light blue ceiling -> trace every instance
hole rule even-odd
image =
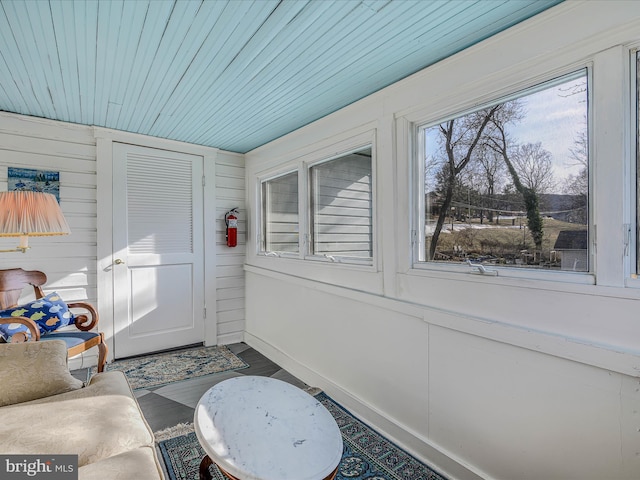
[[[209,0],[201,1],[127,0],[0,0],[0,110],[76,123],[99,126],[216,147],[243,153],[273,140],[557,4],[562,0]]]

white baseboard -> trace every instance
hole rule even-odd
[[[236,332],[228,334],[222,335],[218,335],[217,340],[217,345],[227,345],[235,343],[239,343],[244,341],[244,332]]]
[[[492,478],[481,472],[473,469],[456,460],[442,449],[385,416],[384,414],[316,372],[287,355],[279,349],[248,332],[244,332],[244,341],[250,346],[267,357],[298,378],[311,386],[320,388],[354,415],[365,423],[371,425],[375,425],[375,429],[395,443],[445,476],[452,480],[488,480]]]

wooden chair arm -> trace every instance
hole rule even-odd
[[[0,323],[5,324],[15,323],[19,323],[25,325],[29,330],[31,334],[30,338],[23,332],[19,332],[11,337],[11,343],[23,343],[30,340],[33,341],[40,341],[40,330],[37,324],[32,320],[26,317],[0,317]]]
[[[87,311],[89,313],[76,314],[74,319],[74,323],[77,328],[82,331],[89,331],[95,327],[98,324],[99,318],[97,311],[92,304],[85,302],[76,302],[72,303],[68,303],[67,305],[70,309],[77,308],[81,308]]]

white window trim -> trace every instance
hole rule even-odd
[[[524,84],[513,85],[508,91],[499,92],[483,101],[470,102],[465,106],[447,115],[418,114],[404,120],[409,123],[402,128],[410,137],[410,170],[412,213],[410,221],[411,255],[411,264],[409,274],[421,276],[430,276],[434,274],[451,273],[456,277],[463,275],[488,278],[495,277],[568,283],[586,285],[596,285],[595,268],[595,246],[596,232],[593,214],[593,134],[592,110],[593,82],[593,68],[591,62],[571,66],[543,77],[531,79],[528,85]],[[421,222],[421,212],[424,212],[424,167],[422,159],[424,155],[424,143],[420,138],[419,132],[427,127],[440,124],[444,121],[519,97],[526,93],[531,93],[549,86],[565,77],[570,77],[585,69],[589,87],[587,91],[589,107],[588,113],[589,163],[589,224],[588,228],[589,248],[589,272],[548,271],[523,267],[516,268],[504,266],[486,266],[484,274],[477,268],[465,264],[459,265],[425,261],[420,261],[420,249],[424,247],[424,227]]]
[[[632,87],[629,61],[630,55],[630,47],[623,45],[618,45],[598,52],[593,55],[594,75],[592,100],[593,110],[591,121],[592,172],[593,178],[591,185],[594,199],[592,211],[594,223],[596,246],[594,253],[595,259],[595,272],[598,286],[627,288],[630,256],[625,251],[625,237],[624,226],[635,222],[631,217],[636,214],[633,205],[635,197],[629,186],[633,180],[629,176],[631,162],[636,162],[633,153],[631,126],[632,110],[630,91]]]
[[[258,205],[256,209],[256,255],[269,257],[286,258],[297,258],[301,257],[302,245],[302,233],[298,231],[298,253],[290,252],[280,252],[265,250],[262,249],[264,220],[262,193],[263,184],[268,181],[277,179],[296,172],[298,175],[299,193],[300,191],[300,173],[299,168],[289,168],[272,174],[256,178],[257,186],[257,201]],[[298,224],[300,225],[301,208],[300,201],[300,195],[298,195]]]
[[[625,271],[625,278],[626,286],[635,289],[640,289],[640,268],[638,268],[638,259],[639,239],[637,234],[638,228],[638,216],[640,212],[640,185],[638,163],[640,152],[638,145],[640,141],[640,122],[638,89],[640,85],[639,73],[636,59],[640,52],[640,45],[636,44],[628,49],[629,65],[629,79],[630,83],[629,96],[630,113],[629,118],[629,147],[630,151],[629,156],[630,160],[625,165],[625,174],[628,180],[626,184],[627,189],[625,206],[628,210],[624,212],[627,222],[622,226],[626,236],[625,243],[626,254]]]
[[[255,177],[255,249],[255,257],[261,262],[265,260],[271,262],[286,261],[298,262],[310,265],[326,265],[330,268],[341,268],[368,273],[376,273],[380,272],[378,221],[377,217],[378,207],[376,160],[376,129],[368,129],[364,132],[354,135],[334,143],[314,148],[307,152],[292,156],[278,165],[258,173]],[[372,190],[372,257],[364,259],[360,257],[344,256],[316,255],[310,254],[310,199],[309,172],[312,167],[366,148],[371,148]],[[262,252],[262,183],[298,171],[299,193],[299,253],[285,252]]]
[[[305,225],[304,260],[354,265],[373,266],[376,257],[375,252],[376,212],[376,192],[375,188],[376,184],[375,165],[375,149],[373,143],[365,143],[325,158],[304,162],[305,191],[304,200],[306,203],[304,211],[307,217],[307,221]],[[372,233],[372,257],[365,258],[361,257],[342,255],[314,254],[310,252],[312,224],[310,197],[312,190],[310,180],[311,177],[310,172],[312,168],[362,150],[367,148],[371,148],[372,192]]]

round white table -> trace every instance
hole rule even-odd
[[[209,467],[213,461],[227,477],[233,480],[322,480],[334,478],[343,453],[342,437],[334,418],[318,400],[295,386],[273,378],[256,376],[241,376],[220,382],[205,393],[196,407],[194,417],[195,430],[199,441],[206,453],[200,465],[200,478],[211,478]]]

